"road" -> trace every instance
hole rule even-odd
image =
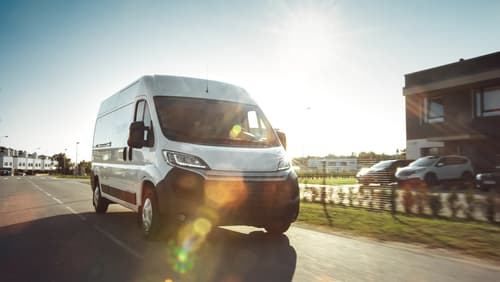
[[[500,276],[500,268],[486,263],[442,256],[417,249],[329,234],[294,226],[282,237],[271,237],[258,228],[242,227],[218,228],[213,230],[196,252],[189,253],[186,258],[174,251],[175,243],[166,239],[146,242],[140,235],[135,213],[113,204],[106,215],[96,215],[93,211],[89,185],[73,180],[54,179],[46,176],[0,177],[0,272],[2,281],[497,281]]]

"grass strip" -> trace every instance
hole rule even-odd
[[[301,209],[297,221],[313,225],[321,226],[334,231],[339,231],[349,235],[369,237],[383,241],[392,241],[410,243],[419,243],[431,248],[442,248],[459,251],[463,254],[500,261],[500,226],[483,222],[450,220],[438,218],[426,218],[399,214],[394,216],[386,212],[378,212],[338,206],[328,206],[327,210],[332,220],[332,225],[330,226],[324,212],[322,205],[315,203],[301,203]]]
[[[355,177],[327,177],[326,180],[326,184],[329,185],[347,185],[356,184],[358,183]],[[299,182],[305,184],[323,184],[323,179],[321,178],[317,178],[299,177]]]
[[[57,178],[74,179],[89,179],[90,181],[90,176],[80,176],[70,175],[54,174],[55,175],[51,175]]]

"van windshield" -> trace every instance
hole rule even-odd
[[[250,147],[274,147],[280,144],[273,130],[258,106],[218,100],[180,97],[172,97],[158,96],[154,98],[160,124],[164,135],[170,140],[184,142],[209,145],[220,145]]]

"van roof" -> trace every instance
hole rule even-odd
[[[115,94],[104,100],[101,104],[98,115],[106,113],[124,105],[131,103],[135,97],[144,95],[153,97],[156,96],[164,96],[187,97],[220,100],[250,104],[256,104],[255,102],[243,88],[227,83],[217,81],[187,77],[163,75],[146,75],[138,79]]]

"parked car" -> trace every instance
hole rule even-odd
[[[380,184],[384,184],[396,182],[395,173],[398,168],[404,167],[413,161],[411,160],[385,160],[377,163],[369,168],[365,168],[360,170],[356,175],[358,182],[365,185],[372,183]]]
[[[492,188],[500,188],[500,166],[497,166],[494,170],[490,172],[480,173],[476,175],[476,187],[481,190],[486,190],[486,191]]]
[[[465,181],[473,181],[473,168],[471,162],[467,157],[455,155],[449,155],[447,156],[428,156],[420,158],[409,164],[408,166],[401,169],[396,172],[396,177],[399,182],[411,182],[415,181],[420,182],[424,182],[428,185],[434,185],[443,180],[452,180],[461,179]]]

